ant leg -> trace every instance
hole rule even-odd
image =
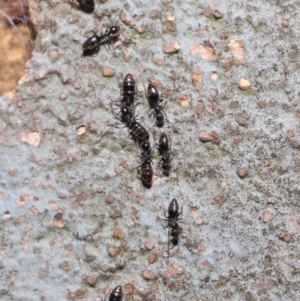
[[[165,116],[165,120],[171,125],[171,128],[174,133],[179,133],[178,129],[170,122],[165,112],[164,111],[162,105],[161,107],[161,111],[164,115]]]

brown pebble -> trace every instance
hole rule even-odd
[[[231,108],[238,108],[239,106],[239,102],[237,101],[232,101],[229,106]]]
[[[265,257],[265,262],[266,266],[270,266],[272,264],[272,260],[271,256],[267,255]]]
[[[232,67],[232,66],[234,62],[233,58],[229,58],[221,65],[225,68],[229,68]]]
[[[248,174],[248,170],[244,167],[241,167],[237,169],[237,173],[238,175],[241,179],[245,178]]]
[[[210,269],[212,265],[211,264],[208,260],[206,260],[202,262],[201,265],[204,269]]]
[[[218,117],[223,117],[224,116],[224,112],[220,109],[218,109],[216,113],[217,113]]]
[[[205,130],[203,130],[199,132],[199,138],[202,142],[206,142],[213,141],[213,139],[211,135]]]
[[[213,89],[212,91],[211,89],[211,96],[212,98],[216,98],[218,94],[218,90],[217,89]]]
[[[84,297],[85,293],[85,290],[81,288],[77,290],[76,291],[75,293],[76,297],[80,298]]]
[[[114,219],[116,219],[122,217],[122,213],[121,210],[117,209],[115,209],[111,217]]]
[[[171,31],[172,32],[176,31],[176,26],[174,22],[172,21],[166,20],[164,23],[165,27],[166,25],[167,30]]]
[[[150,239],[149,241],[148,239],[145,245],[148,250],[152,250],[154,246],[154,241]]]
[[[83,124],[82,126],[78,127],[77,131],[77,135],[80,136],[86,133],[86,128]]]
[[[11,169],[13,170],[9,170],[8,173],[12,176],[17,176],[18,174],[18,170],[16,169]]]
[[[184,268],[181,266],[175,263],[172,263],[167,269],[164,273],[164,277],[169,278],[170,278],[175,275],[177,274],[179,275],[183,273],[184,272]]]
[[[120,15],[120,19],[123,20],[121,21],[128,25],[132,27],[136,27],[135,26],[134,22],[130,19],[124,11],[121,11],[119,17]]]
[[[151,10],[149,14],[149,17],[152,19],[154,19],[159,16],[160,12],[157,10]]]
[[[220,138],[217,132],[213,131],[210,133],[210,134],[212,138],[214,143],[218,144],[220,142]]]
[[[38,132],[31,132],[29,133],[23,132],[20,133],[20,138],[22,142],[25,142],[35,147],[38,147],[41,141],[41,134]]]
[[[283,28],[284,27],[288,27],[289,25],[289,21],[288,20],[284,20],[282,23]]]
[[[254,22],[253,21],[253,19],[251,15],[247,15],[246,18],[246,20],[250,23]]]
[[[219,10],[215,10],[214,15],[214,16],[216,19],[220,19],[224,16],[223,15]]]
[[[102,73],[104,77],[112,77],[116,74],[115,73],[114,69],[110,68],[111,67],[104,66],[102,69]]]
[[[255,301],[255,299],[250,291],[249,290],[246,294],[245,299],[245,301]]]
[[[66,271],[70,269],[70,266],[68,261],[65,261],[59,265],[61,269],[62,268],[63,270],[67,270]]]
[[[280,239],[286,242],[290,242],[292,237],[291,234],[290,234],[286,231],[281,231],[279,235],[278,235]]]
[[[148,259],[148,262],[151,264],[155,262],[156,262],[157,258],[158,258],[156,254],[151,254]]]
[[[221,275],[219,275],[218,284],[217,282],[218,287],[222,286],[222,285],[226,284],[226,283],[228,279],[225,277]]]
[[[135,287],[132,283],[128,283],[126,284],[125,285],[124,290],[124,294],[127,295],[132,295],[134,293]]]
[[[116,238],[120,239],[124,239],[125,235],[123,231],[119,228],[116,228],[114,231],[113,236]]]
[[[21,223],[26,221],[26,215],[21,215],[23,216],[19,216],[16,220],[17,223]]]
[[[54,226],[58,228],[63,228],[65,226],[66,222],[67,221],[63,220],[63,214],[61,213],[57,213],[54,217]]]
[[[204,108],[204,104],[202,100],[200,100],[199,99],[198,104],[196,107],[196,114],[199,115],[203,112]]]
[[[108,253],[110,257],[115,257],[120,251],[120,249],[118,247],[114,246],[109,246],[108,249]]]
[[[261,100],[257,102],[258,106],[261,108],[266,108],[267,107],[267,103],[264,101]]]
[[[213,9],[209,6],[207,6],[204,10],[204,15],[209,18],[214,16],[214,14]]]
[[[113,203],[115,200],[115,196],[111,193],[109,193],[106,197],[105,201],[109,203]]]
[[[294,131],[292,129],[288,129],[290,130],[287,130],[286,134],[286,138],[289,139],[295,136]]]
[[[163,52],[167,54],[173,54],[177,52],[181,49],[181,45],[177,42],[176,42],[173,44],[169,42],[165,44],[164,44],[163,48]]]
[[[244,126],[246,125],[247,119],[246,117],[242,115],[238,115],[237,117],[237,121],[239,125]]]
[[[144,279],[149,280],[153,280],[157,278],[156,274],[152,271],[148,270],[144,270],[143,273],[143,275]]]
[[[225,198],[223,196],[219,195],[218,195],[214,197],[214,200],[220,205],[224,204],[225,202]]]
[[[97,274],[93,274],[89,276],[88,275],[86,282],[87,280],[87,282],[90,286],[94,286],[95,285],[97,281],[99,276]]]
[[[247,79],[243,78],[241,78],[238,85],[240,89],[245,91],[250,89],[251,88],[251,84],[250,83]]]
[[[273,218],[273,214],[269,211],[265,211],[263,214],[263,222],[266,223],[272,220]]]

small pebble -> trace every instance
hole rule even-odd
[[[241,167],[237,169],[237,173],[238,175],[241,179],[245,178],[248,174],[248,170],[244,167]]]
[[[181,45],[177,42],[176,42],[173,44],[169,42],[165,44],[164,44],[163,48],[163,52],[167,54],[172,54],[176,53],[181,49]]]
[[[105,66],[105,67],[102,68],[102,73],[104,77],[112,77],[116,74],[115,73],[114,69]]]
[[[289,21],[288,20],[284,20],[282,24],[283,27],[288,27],[289,25]]]
[[[246,125],[247,119],[246,117],[242,115],[238,115],[237,117],[237,121],[239,125],[244,126]]]
[[[148,270],[144,270],[143,273],[143,275],[144,279],[149,280],[153,280],[157,278],[156,274],[152,271]]]
[[[108,253],[110,257],[115,257],[120,251],[120,249],[118,247],[114,246],[109,246],[108,249]]]
[[[201,265],[204,269],[210,269],[212,265],[211,264],[208,260],[206,260],[202,262]]]
[[[224,204],[225,202],[225,198],[223,196],[219,195],[218,195],[214,197],[214,200],[220,205]]]
[[[66,271],[70,269],[70,266],[68,261],[65,261],[59,265],[60,267],[61,268]]]
[[[77,130],[77,135],[80,136],[86,133],[86,127],[82,125],[83,126],[80,126]]]
[[[219,10],[215,10],[214,15],[214,16],[216,19],[220,19],[224,16],[223,15]]]
[[[261,108],[266,108],[267,107],[267,103],[264,101],[261,100],[257,102],[257,105]]]
[[[213,139],[211,135],[205,130],[203,130],[199,132],[199,137],[202,142],[206,142],[213,141]]]
[[[220,109],[218,109],[217,112],[218,117],[223,117],[225,115],[223,111]]]
[[[90,286],[94,286],[95,285],[97,281],[99,276],[97,274],[93,274],[89,276],[88,275],[86,282],[87,280],[87,282]]]
[[[209,6],[207,6],[204,10],[204,15],[209,18],[214,16],[214,14],[213,9]]]
[[[175,275],[177,274],[178,275],[182,274],[184,272],[184,268],[181,266],[175,263],[172,263],[167,269],[164,273],[164,277],[169,278],[170,278]]]
[[[203,112],[204,108],[204,104],[202,100],[200,100],[199,102],[198,100],[198,105],[196,107],[196,114],[199,115]]]
[[[278,235],[280,239],[286,242],[290,242],[292,237],[291,234],[290,234],[286,231],[281,231],[279,235]]]
[[[29,133],[23,132],[20,133],[20,138],[22,142],[25,142],[35,147],[38,147],[41,141],[41,134],[37,132],[31,132]]]
[[[290,130],[287,130],[286,134],[286,138],[289,139],[295,136],[294,131],[292,129],[288,129]]]
[[[239,102],[237,101],[232,101],[229,106],[231,108],[238,108],[239,106]]]
[[[76,289],[75,296],[79,298],[83,298],[85,294],[85,290],[81,288],[77,290]]]
[[[132,295],[134,293],[135,287],[132,283],[127,283],[126,285],[125,283],[124,294],[127,295]]]
[[[263,214],[263,222],[266,223],[267,223],[273,219],[273,214],[269,211],[265,211]]]
[[[57,213],[54,217],[54,226],[58,228],[63,228],[65,226],[66,222],[67,221],[63,220],[63,214],[61,213]]]
[[[158,258],[156,254],[151,254],[148,259],[148,262],[151,264],[157,261],[157,257]]]
[[[125,235],[123,231],[119,228],[116,228],[114,231],[113,236],[116,238],[120,239],[124,239]]]
[[[154,246],[154,241],[150,239],[149,241],[148,239],[145,245],[148,250],[152,250]]]
[[[249,81],[247,79],[243,78],[241,78],[238,85],[240,89],[245,91],[250,89],[251,85]]]
[[[106,197],[105,201],[109,203],[113,203],[115,200],[115,198],[113,194],[111,193],[109,193]]]

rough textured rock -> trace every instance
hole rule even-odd
[[[228,1],[211,3],[195,1],[129,1],[96,1],[96,11],[93,15],[81,12],[74,1],[39,1],[40,20],[38,37],[33,57],[27,64],[27,73],[16,90],[0,98],[0,161],[1,169],[0,190],[1,246],[0,259],[2,263],[0,287],[2,300],[61,300],[74,299],[96,300],[118,285],[132,284],[136,289],[127,289],[135,300],[209,300],[298,300],[297,274],[299,247],[299,151],[300,147],[299,112],[298,58],[300,34],[296,27],[298,5],[293,1],[267,1],[263,7],[260,1]],[[140,121],[150,133],[154,148],[160,133],[149,114],[149,108],[143,94],[148,78],[159,79],[159,92],[166,101],[164,109],[169,121],[162,130],[172,137],[172,168],[170,179],[156,177],[152,189],[145,189],[137,176],[138,152],[125,127],[113,116],[112,109],[117,113],[120,96],[120,83],[129,71],[137,79],[137,114]],[[90,57],[82,57],[82,45],[89,30],[101,31],[115,23],[121,26],[122,35],[119,40]],[[174,196],[182,205],[183,232],[176,247],[170,243],[170,257],[164,256],[168,243],[168,230],[163,227],[164,210]],[[173,47],[176,40],[181,46],[172,54],[164,54],[164,45],[169,41]],[[143,270],[155,271],[156,279],[149,281],[143,277]],[[101,72],[106,65],[113,69],[115,75],[109,78]],[[100,276],[96,285],[89,284],[86,278],[96,274]],[[156,242],[151,250],[144,245],[149,238]],[[121,239],[113,233],[117,228],[127,235]],[[153,165],[156,169],[160,159],[154,154]],[[180,130],[177,134],[172,132],[170,122]],[[263,214],[268,210],[273,213],[273,219]],[[222,18],[216,20],[216,11],[222,12]],[[250,85],[244,83],[238,84],[243,77]],[[245,167],[248,174],[237,171]],[[191,217],[190,211],[198,213]]]

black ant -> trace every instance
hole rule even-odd
[[[153,176],[152,161],[151,156],[145,154],[142,158],[142,162],[140,166],[138,168],[138,173],[140,174],[143,185],[147,188],[151,188],[152,184]]]
[[[164,101],[163,99],[159,98],[159,94],[157,88],[151,83],[149,83],[146,95],[150,107],[152,111],[151,115],[154,115],[155,119],[156,120],[155,125],[160,128],[164,126],[164,124],[165,120],[169,122],[170,123],[163,109],[164,106],[159,104],[159,103]],[[172,126],[172,130],[177,133],[177,131],[175,127],[171,124]]]
[[[123,81],[123,91],[122,95],[129,96],[134,96],[136,94],[135,89],[135,81],[133,77],[129,72],[125,77]]]
[[[179,223],[175,223],[175,224],[169,227],[168,236],[171,236],[171,240],[168,241],[168,255],[169,253],[169,242],[171,241],[174,246],[177,246],[179,241],[179,237],[182,232],[182,228],[177,224]]]
[[[139,145],[142,151],[141,156],[141,157],[150,156],[151,156],[151,150],[152,152],[150,141],[148,140],[143,141],[140,145]]]
[[[130,73],[125,76],[125,77],[123,81],[123,92],[121,93],[122,97],[120,107],[120,112],[118,113],[113,113],[117,119],[121,120],[121,122],[126,123],[129,121],[134,119],[134,112],[135,106],[134,108],[135,88],[135,82],[133,77]]]
[[[167,177],[169,177],[170,172],[171,168],[171,155],[170,151],[171,151],[169,144],[169,141],[167,135],[164,133],[162,133],[159,139],[159,142],[157,146],[159,152],[162,157],[159,163],[160,164],[161,163],[162,174]]]
[[[95,3],[94,0],[77,0],[77,2],[78,2],[81,9],[83,11],[87,13],[91,13],[93,12],[95,7]]]
[[[168,209],[168,214],[167,216],[165,210],[164,213],[165,219],[168,223],[166,227],[168,228],[168,253],[169,255],[169,249],[170,241],[171,241],[173,245],[178,245],[178,243],[179,237],[182,232],[182,228],[179,226],[178,221],[181,220],[180,216],[182,215],[182,207],[179,213],[179,206],[177,200],[174,198],[170,203]],[[169,239],[170,235],[172,239]]]
[[[119,36],[120,32],[120,27],[118,26],[113,26],[109,28],[107,28],[105,32],[100,34],[99,36],[93,31],[91,31],[95,34],[89,38],[84,42],[82,46],[83,48],[83,55],[85,56],[89,56],[94,54],[98,52],[100,48],[100,46],[106,44],[110,42],[114,39]]]
[[[129,128],[129,131],[134,140],[139,146],[147,140],[149,140],[149,138],[150,136],[148,131],[138,122],[133,118],[129,118],[129,116],[126,120],[127,127]]]
[[[109,301],[121,301],[122,299],[122,287],[118,285],[118,286],[113,289],[110,296]]]

